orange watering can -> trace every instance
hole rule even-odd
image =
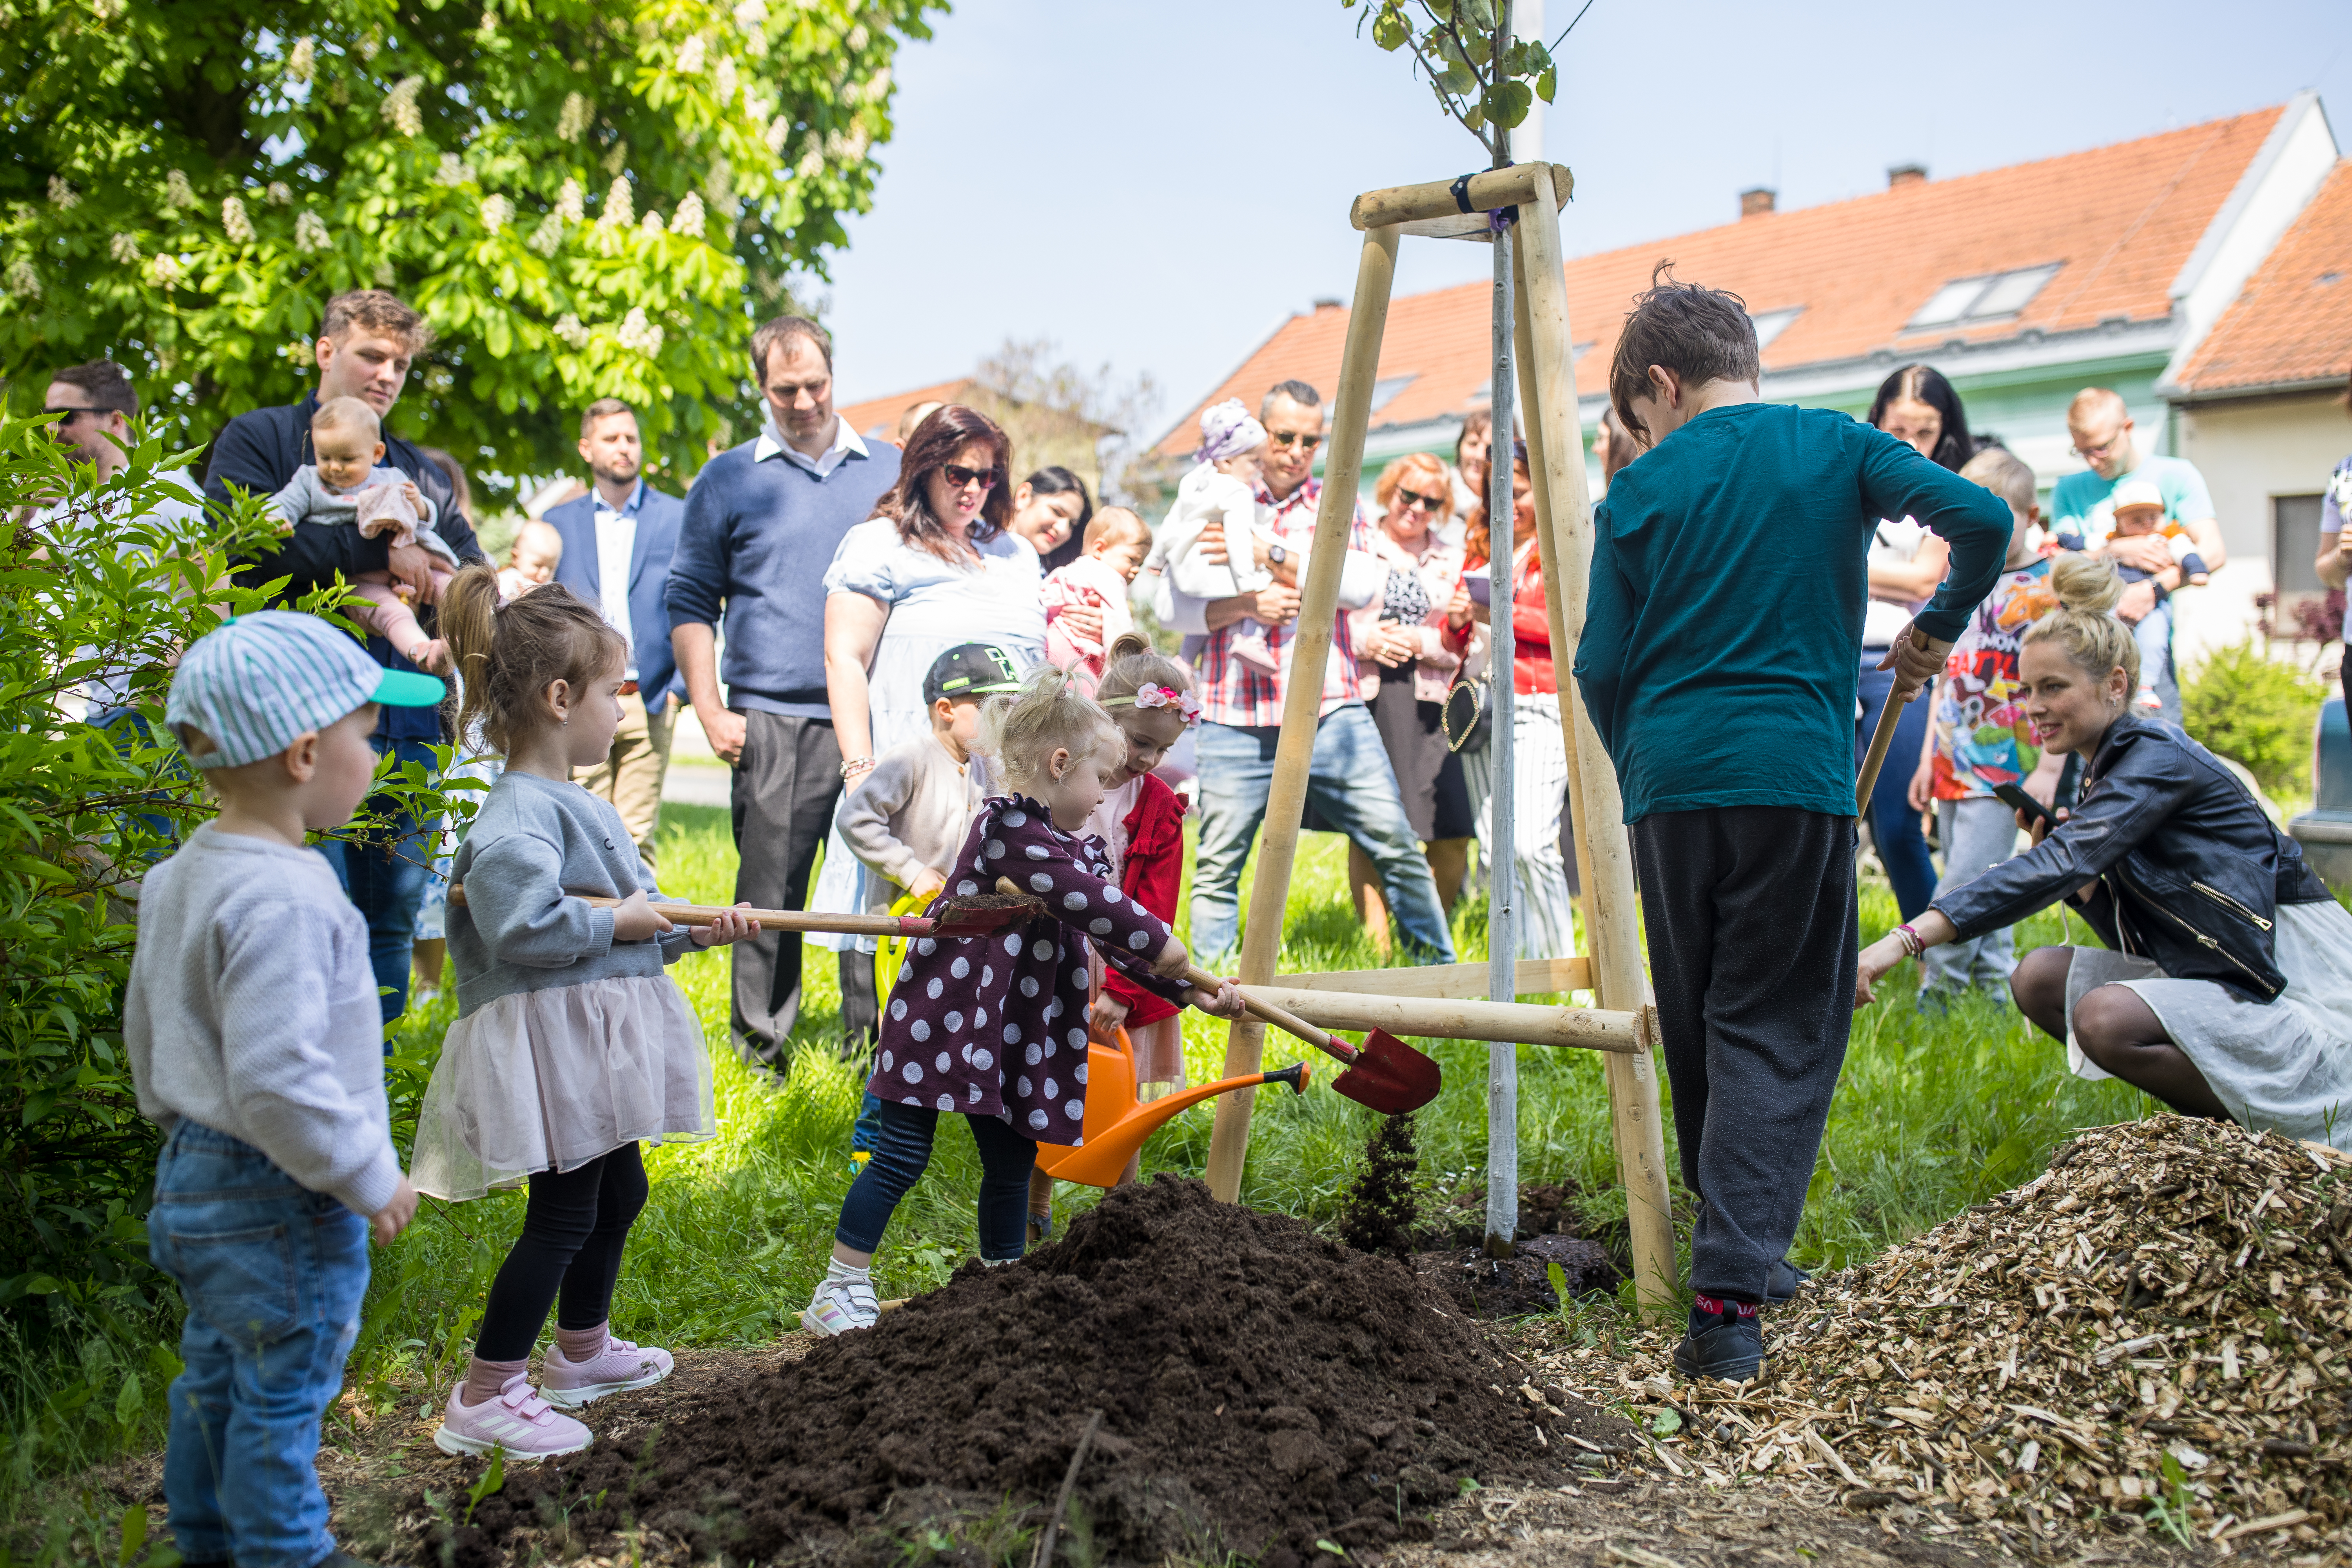
[[[1128,1163],[1150,1134],[1188,1107],[1228,1091],[1265,1084],[1285,1084],[1302,1094],[1308,1082],[1307,1063],[1301,1062],[1273,1071],[1242,1076],[1197,1086],[1143,1103],[1137,1102],[1134,1064],[1122,1029],[1120,1046],[1108,1046],[1089,1039],[1082,1144],[1075,1147],[1040,1143],[1036,1152],[1036,1167],[1054,1178],[1107,1188],[1116,1184]]]

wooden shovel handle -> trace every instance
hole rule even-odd
[[[852,915],[666,903],[651,905],[672,923],[698,927],[710,925],[722,914],[738,914],[759,923],[764,930],[814,931],[880,936],[919,934],[918,917]],[[611,897],[573,894],[595,908],[614,908],[624,901]],[[462,908],[467,902],[462,882],[449,887],[448,903]]]
[[[1854,815],[1860,819],[1867,816],[1870,799],[1892,744],[1905,704],[1895,702],[1890,695],[1874,727],[1871,742],[1857,781]],[[1914,647],[1922,650],[1931,650],[1938,645],[1916,625],[1907,630]],[[1944,644],[1947,652],[1951,645]]]
[[[1295,1015],[1262,998],[1247,987],[1238,987],[1245,1008],[1252,1016],[1293,1036],[1345,1063],[1352,1064],[1360,1053],[1358,1048]],[[1215,990],[1224,983],[1220,978],[1195,965],[1189,967],[1186,981],[1197,989]]]

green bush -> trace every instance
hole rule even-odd
[[[0,1401],[50,1447],[117,1439],[140,1422],[177,1364],[153,1341],[176,1310],[176,1295],[147,1262],[144,1224],[160,1132],[139,1113],[122,1040],[121,1010],[134,942],[138,879],[213,809],[162,723],[175,652],[229,616],[263,606],[275,584],[239,589],[226,582],[232,557],[268,542],[275,521],[259,500],[184,525],[157,520],[160,503],[197,500],[169,475],[194,458],[143,438],[126,468],[100,488],[89,466],[69,463],[43,424],[0,417],[0,1344],[6,1347]],[[98,677],[122,680],[140,719],[101,730],[79,721],[80,689]],[[381,778],[371,810],[398,803],[428,817],[450,806],[415,766]],[[309,597],[300,607],[331,614],[340,590]],[[342,835],[367,833],[374,821],[364,812]]]
[[[2273,794],[2306,795],[2314,725],[2328,688],[2294,666],[2271,658],[2252,641],[2214,651],[2187,674],[2182,683],[2183,724],[2189,733],[2213,752],[2243,764]]]

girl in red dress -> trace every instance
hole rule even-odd
[[[1113,879],[1101,841],[1083,831],[1124,757],[1123,737],[1104,710],[1076,692],[1065,672],[1047,667],[1033,673],[1017,697],[992,699],[983,712],[981,747],[1009,792],[984,804],[948,878],[947,895],[990,893],[1004,877],[1044,900],[1045,910],[1024,925],[977,937],[921,939],[911,944],[882,1022],[871,1092],[881,1101],[878,1145],[845,1199],[829,1269],[801,1321],[827,1335],[872,1325],[877,1311],[870,1271],[872,1255],[898,1203],[926,1168],[939,1116],[961,1112],[972,1130],[984,1170],[979,1197],[980,1254],[984,1264],[1017,1261],[1024,1248],[1024,1209],[1037,1142],[1083,1143],[1087,1004],[1094,952],[1159,997],[1232,1017],[1242,1012],[1239,993],[1229,984],[1202,995],[1182,982],[1191,959],[1164,920],[1130,900]]]

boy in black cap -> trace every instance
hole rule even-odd
[[[849,791],[840,809],[839,825],[845,841],[866,870],[863,881],[865,912],[885,914],[907,893],[928,901],[940,890],[988,791],[984,762],[973,753],[982,705],[991,694],[1018,691],[1020,679],[1010,656],[994,646],[977,642],[958,645],[938,658],[925,678],[924,691],[931,723],[930,735],[885,751]],[[878,1125],[875,1098],[868,1094],[853,1141],[853,1160],[870,1152]]]

